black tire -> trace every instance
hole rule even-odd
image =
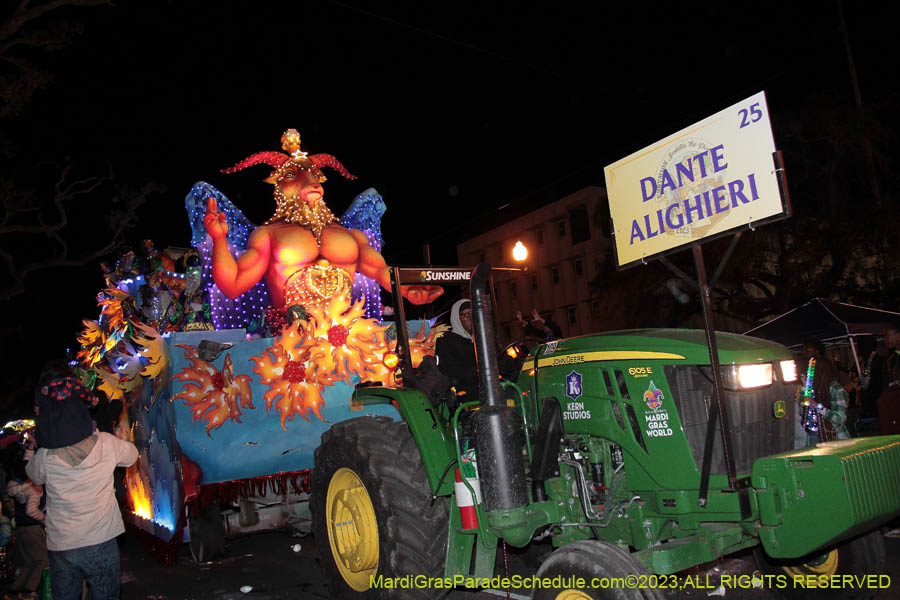
[[[323,435],[320,447],[316,450],[310,506],[318,556],[331,595],[336,598],[399,598],[432,599],[443,597],[448,590],[410,587],[406,589],[381,589],[360,584],[360,573],[388,578],[411,576],[442,577],[447,547],[448,511],[445,499],[440,497],[433,503],[422,460],[406,423],[397,423],[386,417],[361,417],[336,424]],[[377,563],[374,567],[349,574],[358,589],[354,589],[344,576],[351,568],[338,565],[331,536],[336,530],[328,513],[337,509],[338,503],[332,498],[332,509],[328,508],[330,484],[334,481],[338,489],[350,470],[362,484],[373,509],[377,535]],[[353,528],[364,527],[365,523],[354,523]],[[360,532],[355,528],[352,535]]]
[[[559,596],[577,598],[587,597],[596,600],[660,600],[662,596],[657,589],[653,588],[644,580],[644,587],[634,589],[620,584],[613,584],[614,580],[622,583],[628,575],[650,577],[649,573],[644,566],[627,552],[617,546],[603,541],[589,540],[569,544],[555,551],[538,569],[536,577],[547,581],[559,576],[566,578],[577,577],[585,580],[586,586],[582,588],[550,588],[536,587],[532,593],[532,600],[556,600]],[[599,588],[591,588],[591,582],[594,578],[601,581]]]
[[[812,588],[794,584],[794,575],[804,578],[810,576],[851,575],[861,577],[867,575],[883,575],[886,558],[884,539],[879,530],[850,540],[828,550],[798,559],[784,560],[769,557],[761,546],[754,547],[754,556],[758,569],[765,575],[781,576],[786,585],[782,586],[774,586],[777,592],[785,598],[808,598],[812,593],[818,598],[838,598],[863,599],[872,597],[878,590],[845,586],[833,586]]]
[[[199,508],[197,516],[189,520],[189,530],[190,538],[189,547],[193,560],[198,564],[210,561],[223,552],[225,547],[225,530],[223,518],[218,504],[212,503]]]

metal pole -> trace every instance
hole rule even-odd
[[[692,250],[700,288],[701,300],[713,378],[714,392],[709,410],[702,469],[698,505],[702,507],[706,506],[716,423],[720,419],[720,429],[722,436],[724,457],[730,491],[737,491],[736,473],[727,403],[723,402],[723,390],[715,328],[705,264],[700,244],[693,246]]]
[[[404,300],[401,294],[399,269],[393,266],[390,270],[390,277],[395,310],[394,316],[397,339],[396,350],[401,362],[400,366],[402,378],[412,377],[413,370],[412,365],[408,342],[409,338],[407,328]],[[402,386],[407,387],[405,380]]]

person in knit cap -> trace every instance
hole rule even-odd
[[[116,435],[94,431],[88,406],[91,402],[91,394],[74,376],[43,380],[38,389],[36,437],[38,448],[26,467],[27,474],[34,483],[46,486],[46,532],[50,563],[51,584],[54,600],[74,600],[80,597],[83,581],[87,581],[93,600],[119,599],[120,564],[118,547],[115,538],[124,532],[124,525],[114,493],[113,473],[117,466],[129,467],[138,459],[138,452],[134,444],[119,438],[125,435],[119,430]]]

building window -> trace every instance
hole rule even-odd
[[[543,230],[539,229],[535,231],[535,233],[536,241],[538,245],[542,245],[544,241],[543,238]]]
[[[580,277],[584,274],[583,263],[583,259],[577,258],[574,262],[574,271],[576,277]]]
[[[514,281],[510,283],[511,296],[516,298],[517,294],[517,283]]]
[[[557,224],[558,233],[559,237],[564,237],[566,234],[566,223],[563,219],[563,221],[559,221]]]
[[[551,275],[552,283],[554,284],[558,284],[560,280],[560,276],[558,268],[555,267],[551,269]]]
[[[571,324],[576,324],[577,320],[576,315],[576,311],[575,307],[571,307],[567,308],[567,313],[568,323]]]
[[[531,278],[531,290],[537,290],[538,286],[538,279],[536,275],[532,275]]]
[[[580,206],[569,211],[569,219],[571,230],[571,242],[575,244],[590,240],[591,236],[589,221],[588,212],[585,206]]]

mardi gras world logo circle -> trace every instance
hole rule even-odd
[[[664,396],[661,390],[657,389],[651,380],[649,389],[643,393],[643,399],[651,410],[655,410],[661,407]]]

